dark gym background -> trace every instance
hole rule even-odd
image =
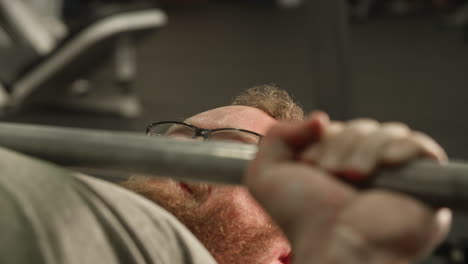
[[[144,105],[144,115],[134,120],[127,120],[107,115],[89,114],[37,109],[30,109],[5,118],[12,121],[125,130],[143,130],[148,122],[164,119],[179,119],[206,109],[224,105],[241,90],[257,84],[275,83],[286,89],[309,111],[317,107],[318,88],[314,81],[315,69],[314,59],[317,51],[313,49],[316,36],[311,28],[310,12],[307,8],[283,9],[268,5],[239,2],[212,2],[207,4],[177,5],[166,10],[169,17],[169,25],[150,37],[139,49],[139,76],[136,87]],[[400,120],[435,137],[453,158],[468,158],[467,141],[468,124],[464,117],[468,80],[468,42],[464,41],[459,29],[451,28],[443,24],[440,16],[425,13],[417,15],[398,17],[387,15],[372,17],[366,22],[350,24],[348,34],[350,39],[346,57],[350,76],[344,90],[337,94],[335,105],[328,100],[326,105],[331,109],[345,107],[344,117],[350,118],[367,116],[383,120]]]
[[[468,44],[461,28],[450,27],[444,23],[445,16],[430,11],[404,16],[398,16],[387,14],[372,16],[366,21],[349,24],[349,45],[344,56],[349,72],[344,74],[343,80],[330,80],[326,74],[317,77],[317,43],[321,37],[314,26],[310,15],[315,11],[308,7],[282,9],[263,1],[212,1],[207,3],[173,5],[165,11],[169,17],[169,25],[150,37],[139,49],[139,76],[136,87],[144,107],[144,114],[136,119],[125,119],[109,115],[58,111],[53,109],[27,109],[3,119],[10,121],[93,128],[144,131],[146,124],[159,120],[181,119],[201,111],[228,104],[233,96],[243,89],[259,84],[274,83],[289,91],[308,111],[320,107],[330,111],[337,118],[372,117],[382,121],[397,120],[407,123],[412,127],[426,132],[440,142],[452,158],[468,159],[468,119],[465,108],[468,101]],[[319,85],[324,82],[344,81],[343,89],[328,94]],[[456,228],[468,235],[468,227],[463,230],[463,225],[457,222]],[[319,83],[316,78],[326,78]]]

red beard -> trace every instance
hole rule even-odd
[[[121,184],[124,187],[138,193],[163,207],[179,219],[197,237],[216,259],[218,263],[227,264],[265,263],[271,261],[271,250],[278,244],[278,240],[285,240],[284,236],[279,228],[270,220],[265,223],[254,225],[247,225],[240,221],[236,221],[236,214],[233,208],[233,204],[226,201],[221,201],[213,206],[208,210],[200,210],[200,206],[213,186],[206,184],[190,184],[185,186],[173,180],[163,179],[157,180],[140,177],[135,177]],[[289,263],[289,253],[287,252],[279,256],[282,263]]]

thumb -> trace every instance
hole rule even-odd
[[[262,142],[281,141],[288,146],[291,151],[296,153],[301,151],[310,144],[319,140],[324,132],[324,128],[330,123],[329,115],[322,111],[313,111],[304,121],[280,123],[269,131]]]
[[[283,122],[273,126],[263,138],[259,145],[259,150],[257,153],[256,157],[250,164],[247,171],[247,179],[251,175],[257,175],[262,168],[267,168],[278,162],[293,160],[309,145],[319,141],[322,135],[323,135],[324,129],[330,121],[328,116],[325,112],[319,111],[313,111],[305,121],[289,122]]]

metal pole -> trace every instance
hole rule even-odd
[[[248,161],[252,159],[256,152],[256,146],[241,144],[213,142],[181,141],[160,137],[149,137],[141,133],[135,133],[69,128],[64,128],[0,123],[0,145],[10,149],[47,160],[64,166],[90,168],[132,173],[195,179],[205,181],[239,184]]]
[[[60,165],[104,169],[156,176],[163,176],[201,181],[235,184],[242,184],[242,178],[249,161],[253,159],[258,148],[254,145],[231,143],[188,141],[181,141],[159,137],[148,137],[140,134],[82,129],[58,128],[42,126],[11,124],[0,123],[0,145],[21,152],[54,162]],[[404,166],[381,170],[372,179],[361,186],[367,188],[383,188],[405,193],[420,199],[428,204],[438,207],[442,206],[468,211],[468,163],[451,163],[443,166],[429,161],[417,161]]]
[[[308,36],[311,47],[312,63],[312,73],[314,88],[316,96],[317,108],[327,111],[333,118],[343,120],[347,118],[349,114],[348,106],[350,83],[350,78],[348,60],[348,22],[347,1],[343,0],[320,0],[316,1],[305,1],[309,19]]]

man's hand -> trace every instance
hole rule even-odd
[[[293,246],[293,262],[297,264],[310,263],[354,263],[358,264],[371,263],[406,263],[415,261],[428,254],[446,235],[450,222],[450,213],[448,209],[436,211],[405,195],[383,190],[359,191],[338,178],[344,177],[352,181],[363,180],[381,165],[398,164],[420,157],[428,157],[440,162],[446,161],[446,155],[442,148],[429,137],[419,132],[412,131],[402,123],[385,123],[381,124],[369,119],[359,119],[346,122],[331,122],[324,112],[315,112],[305,121],[292,124],[280,124],[271,129],[260,145],[257,157],[250,167],[245,179],[250,191],[282,228]]]

